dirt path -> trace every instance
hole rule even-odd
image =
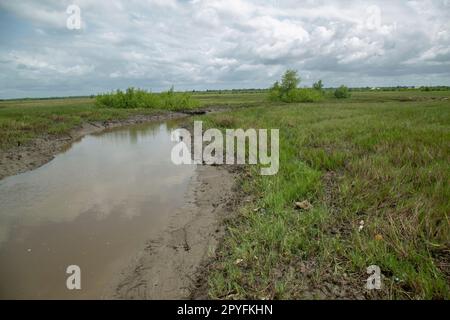
[[[0,180],[6,177],[35,169],[45,164],[53,159],[55,155],[69,148],[72,143],[80,139],[85,135],[102,131],[108,128],[110,128],[141,123],[152,121],[161,121],[179,118],[188,116],[188,114],[182,113],[163,113],[165,114],[147,115],[139,115],[128,119],[99,122],[89,122],[85,123],[80,127],[75,128],[67,135],[58,137],[50,135],[42,136],[34,139],[24,145],[11,148],[5,151],[0,151]]]
[[[112,289],[112,295],[104,298],[129,299],[185,299],[189,298],[192,286],[197,282],[200,275],[198,271],[202,263],[213,255],[216,247],[224,232],[221,222],[223,218],[232,214],[232,207],[229,206],[233,199],[234,174],[223,167],[199,166],[186,196],[187,203],[176,212],[172,219],[168,230],[161,230],[160,238],[150,239],[134,263],[127,268]]]

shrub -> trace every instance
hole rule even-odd
[[[148,108],[174,110],[183,110],[190,109],[200,106],[199,102],[186,93],[175,93],[173,87],[168,91],[158,94],[149,92],[142,89],[137,89],[130,87],[124,92],[118,89],[114,92],[96,95],[96,105],[100,107],[119,108]]]
[[[192,98],[191,94],[185,93],[175,93],[173,87],[169,91],[161,93],[160,97],[162,100],[164,109],[173,110],[183,110],[195,108],[200,105],[198,101]]]
[[[275,101],[294,102],[290,100],[292,100],[295,95],[295,91],[301,80],[297,75],[297,71],[293,70],[287,70],[282,77],[281,83],[276,81],[269,91],[269,98],[271,101]]]
[[[300,78],[295,70],[287,70],[284,74],[282,78],[281,83],[277,81],[274,84],[269,90],[269,94],[268,98],[272,101],[280,101],[288,103],[301,102],[315,102],[321,100],[323,96],[323,90],[304,89],[300,89],[296,87],[300,84]],[[322,84],[321,80],[319,84]]]
[[[324,88],[322,80],[319,80],[319,81],[313,84],[313,88],[318,91],[323,91],[323,86]]]
[[[347,86],[341,85],[340,87],[335,90],[334,95],[336,98],[341,99],[345,98],[349,98],[351,95]]]
[[[305,88],[303,89],[297,89],[296,91],[295,102],[315,102],[319,101],[323,99],[323,92],[319,91],[313,89]]]
[[[315,102],[319,101],[323,98],[323,94],[322,93],[317,91],[310,88],[301,88],[303,89],[296,88],[298,89],[291,90],[282,96],[280,100],[287,103],[311,102]]]
[[[296,89],[300,83],[301,81],[300,77],[298,75],[297,71],[288,69],[283,75],[280,87],[283,94],[285,94]]]
[[[276,81],[273,86],[269,89],[269,100],[274,101],[280,101],[282,96],[281,89],[281,88],[278,81]]]

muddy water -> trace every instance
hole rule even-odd
[[[100,298],[107,294],[111,285],[124,267],[129,264],[148,239],[165,230],[172,213],[186,201],[184,197],[190,180],[196,170],[191,166],[174,166],[170,160],[170,152],[173,144],[170,140],[170,124],[155,123],[122,128],[100,134],[87,136],[50,162],[35,170],[1,180],[0,185],[0,298],[41,298],[45,299]],[[81,291],[66,289],[66,268],[70,265],[78,265],[81,269]]]

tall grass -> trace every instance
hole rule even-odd
[[[166,92],[158,94],[141,89],[131,87],[125,90],[127,91],[116,90],[115,92],[100,94],[96,96],[96,105],[100,107],[133,109],[142,108],[161,109],[175,111],[186,110],[195,108],[200,105],[199,101],[192,98],[190,94],[186,93],[177,93],[172,88]]]
[[[228,221],[228,232],[221,249],[217,252],[218,260],[211,268],[212,272],[209,278],[209,293],[212,298],[289,298],[366,298],[376,297],[396,299],[446,299],[450,298],[449,261],[450,166],[448,161],[450,154],[450,110],[448,100],[422,102],[354,103],[324,103],[308,105],[281,105],[275,108],[246,108],[223,114],[211,114],[204,117],[206,125],[245,128],[280,128],[280,170],[276,176],[260,176],[257,167],[249,166],[242,180],[243,192],[251,195],[254,200],[246,203],[235,218]],[[380,266],[383,276],[383,289],[377,292],[365,290],[366,268],[372,264]],[[297,210],[295,202],[309,200],[314,206],[310,211]],[[359,229],[362,220],[365,227]]]

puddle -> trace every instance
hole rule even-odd
[[[186,201],[184,197],[190,180],[196,169],[192,166],[174,166],[170,160],[170,151],[174,143],[170,141],[170,130],[175,122],[145,124],[117,129],[99,134],[86,136],[50,162],[38,169],[0,180],[0,298],[19,299],[52,299],[101,298],[110,287],[111,282],[142,248],[147,240],[156,236],[165,230],[172,215]],[[81,290],[69,291],[66,287],[66,268],[70,265],[78,265],[81,269]]]

